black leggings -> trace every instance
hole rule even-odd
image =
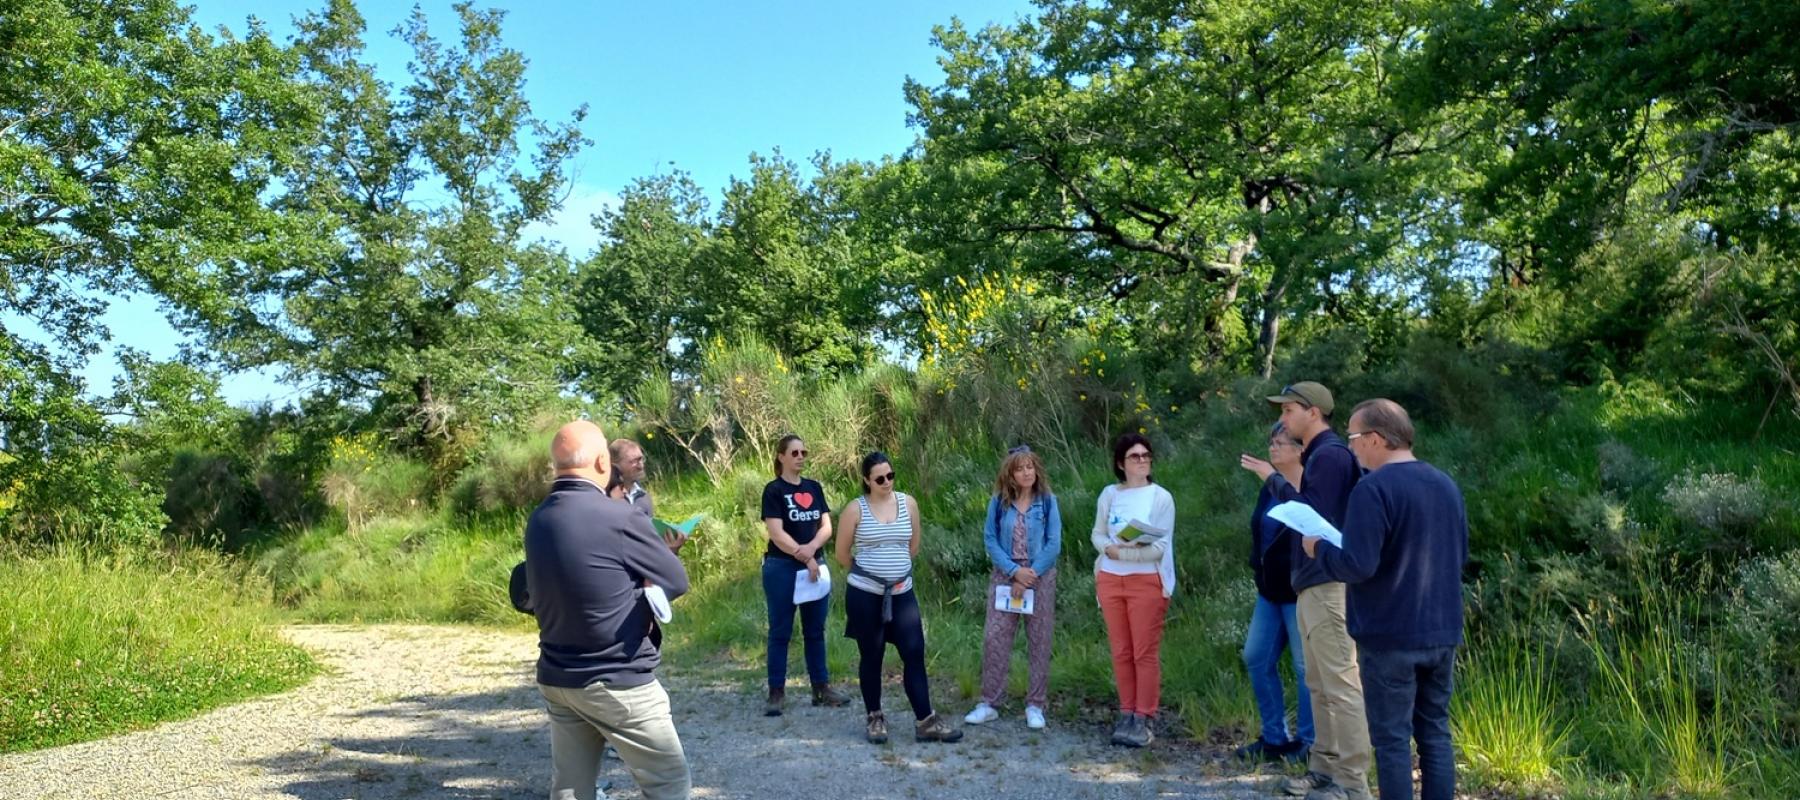
[[[892,643],[900,654],[903,665],[903,685],[916,719],[923,720],[932,714],[925,662],[925,643],[919,607],[914,592],[910,590],[892,597],[892,619],[885,624],[881,621],[882,596],[850,586],[846,592],[846,635],[857,641],[860,653],[859,681],[866,711],[873,712],[881,709],[882,666],[887,644]]]

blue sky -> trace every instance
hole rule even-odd
[[[511,9],[503,25],[503,41],[529,58],[526,92],[538,117],[559,122],[583,102],[590,107],[583,129],[596,144],[577,159],[569,202],[557,221],[540,232],[584,256],[596,242],[588,220],[635,178],[680,169],[689,173],[716,198],[732,175],[744,173],[749,153],[775,150],[801,163],[816,151],[829,150],[840,159],[871,159],[904,151],[913,142],[901,89],[906,76],[934,84],[942,78],[930,40],[931,27],[959,18],[972,27],[1011,20],[1032,10],[1028,0],[908,0],[904,2],[782,2],[778,3],[563,1],[491,5]],[[118,299],[105,319],[115,339],[160,358],[174,357],[181,343],[151,298]],[[282,41],[292,35],[291,19],[325,2],[198,0],[194,18],[209,29],[225,26],[241,33],[252,11]],[[388,33],[411,13],[414,3],[365,0],[357,5],[368,22],[368,57],[391,83],[405,82],[408,50]],[[226,399],[238,404],[295,399],[297,390],[280,384],[269,373],[227,376]],[[456,19],[450,2],[420,2],[438,39],[457,37]],[[84,372],[92,392],[108,392],[117,367],[110,346]]]

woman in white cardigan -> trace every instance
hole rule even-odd
[[[1106,487],[1099,496],[1091,541],[1099,554],[1095,566],[1096,593],[1107,627],[1119,698],[1120,718],[1111,739],[1114,744],[1132,747],[1146,746],[1154,739],[1149,723],[1158,711],[1161,679],[1160,648],[1169,600],[1174,590],[1173,542],[1174,512],[1173,497],[1150,477],[1154,451],[1147,437],[1135,432],[1121,435],[1113,445],[1113,470],[1119,481]]]

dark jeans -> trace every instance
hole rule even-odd
[[[1367,722],[1373,747],[1382,800],[1409,800],[1413,797],[1411,744],[1416,740],[1420,762],[1422,800],[1453,800],[1455,772],[1449,717],[1456,647],[1445,647],[1411,650],[1376,650],[1364,647],[1358,650]]]
[[[925,643],[919,606],[914,592],[910,590],[892,597],[892,618],[884,624],[881,620],[883,596],[850,586],[846,590],[846,635],[857,642],[860,654],[859,681],[866,712],[881,710],[882,667],[887,644],[892,643],[901,656],[903,667],[903,686],[916,720],[923,720],[932,714],[925,660]]]
[[[814,687],[829,684],[829,674],[826,655],[825,624],[828,616],[830,596],[797,606],[793,602],[795,574],[805,569],[790,559],[770,557],[763,562],[762,577],[769,623],[767,639],[767,668],[768,682],[771,689],[785,687],[788,663],[789,644],[792,636],[794,619],[797,608],[801,617],[804,653],[807,671]]]

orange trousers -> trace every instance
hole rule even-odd
[[[1096,576],[1096,590],[1107,629],[1119,699],[1119,711],[1154,717],[1159,707],[1161,674],[1160,649],[1169,600],[1163,596],[1161,578],[1156,574],[1116,575],[1100,571]]]

